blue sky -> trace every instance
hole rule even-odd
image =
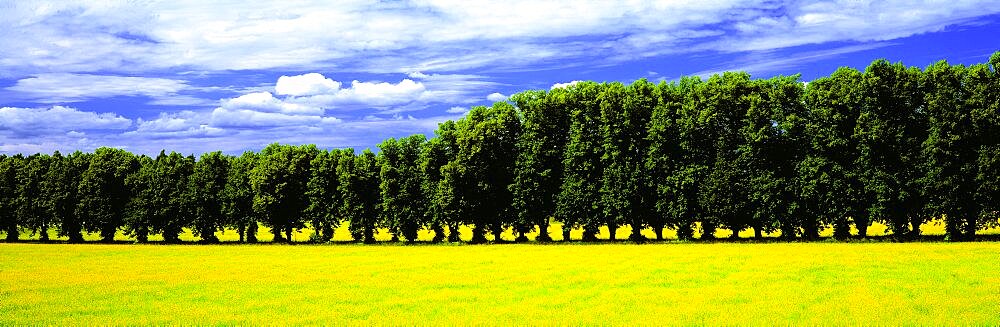
[[[474,1],[337,1],[253,3],[216,1],[80,1],[39,2],[0,1],[0,154],[87,150],[102,146],[120,147],[136,153],[154,154],[164,149],[190,154],[219,150],[230,153],[259,149],[270,143],[315,144],[321,147],[374,147],[381,139],[419,133],[431,135],[438,122],[460,118],[471,106],[488,104],[525,89],[548,89],[578,80],[629,82],[641,78],[670,81],[684,75],[706,76],[726,70],[744,70],[759,78],[800,73],[805,81],[828,74],[842,65],[862,69],[877,57],[922,67],[941,59],[963,64],[985,62],[1000,46],[1000,8],[995,1],[675,1],[618,3],[610,1],[506,1],[493,3]]]

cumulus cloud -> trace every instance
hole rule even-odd
[[[454,107],[452,107],[446,110],[447,113],[458,114],[465,113],[469,111],[469,108],[456,106]]]
[[[245,110],[287,114],[321,114],[324,110],[319,107],[287,102],[281,99],[276,98],[269,92],[255,92],[222,101],[222,108],[229,110]]]
[[[335,93],[341,88],[341,83],[325,77],[318,73],[308,73],[308,74],[293,76],[281,76],[277,81],[275,88],[276,93],[280,95],[284,95],[301,96],[323,94]]]
[[[505,100],[509,97],[498,92],[495,92],[488,95],[487,95],[486,99],[490,101],[495,102],[505,101]]]

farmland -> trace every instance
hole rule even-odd
[[[0,325],[55,324],[82,325],[105,324],[313,324],[462,325],[480,323],[498,325],[543,323],[554,325],[597,324],[840,324],[851,325],[879,323],[932,325],[953,324],[997,325],[1000,306],[1000,242],[836,243],[683,243],[649,245],[572,243],[547,245],[305,246],[220,245],[192,246],[80,244],[0,244]]]

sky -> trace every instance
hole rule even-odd
[[[1000,5],[995,1],[957,0],[935,1],[591,1],[299,1],[69,1],[45,2],[0,0],[0,154],[89,151],[102,146],[123,148],[135,153],[156,154],[162,149],[195,155],[218,150],[231,154],[260,149],[271,143],[314,144],[321,148],[374,148],[382,139],[421,133],[431,137],[438,123],[461,118],[472,106],[489,105],[519,91],[560,87],[582,80],[630,82],[641,78],[671,82],[682,76],[706,76],[725,71],[746,71],[758,78],[799,74],[804,82],[827,75],[842,65],[862,69],[879,57],[921,68],[942,59],[954,64],[983,63],[1000,47]]]

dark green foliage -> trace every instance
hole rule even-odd
[[[380,168],[380,178],[381,206],[387,226],[393,235],[393,240],[397,241],[401,238],[411,242],[416,240],[418,232],[425,223],[424,219],[426,211],[427,203],[423,195],[422,186],[423,179],[419,165],[421,149],[427,139],[422,135],[414,135],[398,140],[391,138],[384,141],[379,145],[380,151],[378,156]]]
[[[307,185],[311,175],[310,164],[318,152],[314,145],[298,146],[282,145],[276,143],[270,145],[261,151],[259,159],[251,171],[250,176],[251,185],[254,195],[253,208],[262,216],[264,225],[271,229],[275,242],[292,242],[291,235],[293,230],[304,228],[306,213],[309,203],[307,192]]]
[[[48,230],[50,226],[51,216],[46,207],[43,198],[43,180],[49,168],[51,157],[47,155],[37,154],[27,157],[17,175],[17,213],[20,225],[34,234],[40,234],[39,239],[45,241],[49,239]]]
[[[654,198],[644,161],[648,150],[648,124],[652,115],[652,109],[657,106],[656,87],[643,78],[626,87],[619,83],[608,84],[599,98],[602,118],[601,131],[603,149],[601,164],[604,168],[603,179],[600,190],[604,221],[609,230],[611,240],[615,240],[618,226],[628,224],[633,229],[629,239],[635,241],[644,241],[641,231],[647,224],[653,212]]]
[[[340,150],[322,151],[321,149],[311,163],[312,171],[307,187],[307,195],[309,199],[309,205],[306,214],[315,232],[319,242],[329,242],[333,237],[334,230],[340,225],[340,220],[343,215],[340,210],[343,199],[339,186],[340,181],[337,171],[337,166],[342,154]]]
[[[89,156],[78,151],[64,158],[57,150],[53,155],[47,172],[42,183],[43,203],[52,220],[58,227],[58,235],[68,237],[70,242],[83,242],[82,227],[82,222],[75,209],[78,202],[78,188],[81,176],[89,164]]]
[[[600,207],[601,201],[600,191],[604,171],[601,160],[603,153],[600,118],[601,114],[599,97],[604,86],[593,82],[581,82],[569,88],[570,95],[568,102],[571,109],[570,114],[569,140],[566,146],[563,158],[564,175],[556,206],[555,219],[563,223],[563,240],[569,240],[570,230],[576,228],[582,228],[584,232],[583,237],[586,241],[596,240],[596,235],[603,220],[604,209]]]
[[[450,120],[439,124],[435,137],[427,141],[421,153],[420,164],[420,169],[422,173],[422,181],[421,188],[426,205],[425,220],[434,233],[433,242],[439,242],[444,240],[445,227],[449,228],[448,239],[451,243],[460,241],[458,229],[461,222],[460,217],[451,215],[447,210],[451,205],[450,189],[441,184],[444,178],[442,168],[456,158],[456,147],[455,123]]]
[[[138,170],[139,164],[135,156],[129,152],[119,149],[103,147],[97,149],[91,157],[89,166],[82,174],[78,192],[80,201],[77,208],[77,215],[83,218],[83,228],[89,232],[99,232],[103,241],[112,242],[116,233],[125,222],[127,205],[130,201],[130,193],[124,182],[127,176]]]
[[[22,170],[26,160],[21,155],[10,156],[0,156],[0,227],[6,234],[6,240],[11,241],[16,241],[19,237],[19,225],[23,224],[18,213],[19,203],[19,186],[18,173]]]
[[[350,232],[354,240],[366,243],[371,243],[375,241],[374,237],[375,229],[384,225],[379,219],[382,215],[380,211],[381,200],[379,182],[380,168],[375,154],[369,150],[365,150],[359,155],[355,156],[353,149],[347,149],[342,152],[337,168],[337,174],[340,180],[340,188],[343,199],[341,210],[349,224]]]
[[[250,178],[250,174],[257,163],[258,154],[248,151],[237,157],[229,157],[229,168],[225,186],[222,192],[223,208],[225,215],[225,225],[236,230],[239,235],[240,241],[253,243],[257,241],[256,234],[259,221],[259,215],[254,209],[254,195]]]
[[[211,152],[202,155],[194,165],[192,173],[188,180],[186,199],[189,201],[187,205],[192,222],[191,226],[196,236],[200,237],[203,242],[210,243],[218,242],[215,232],[223,229],[225,223],[224,212],[224,203],[222,195],[227,182],[229,162],[221,152]]]
[[[510,186],[514,196],[514,207],[517,213],[515,230],[518,234],[518,241],[523,241],[527,239],[524,234],[533,230],[537,224],[539,231],[537,241],[552,241],[548,230],[550,218],[555,215],[556,203],[563,176],[563,166],[562,161],[566,144],[568,140],[570,91],[563,88],[556,88],[549,92],[539,91],[528,91],[511,96],[511,100],[517,105],[522,117],[523,132],[517,143],[518,152],[514,184]]]

